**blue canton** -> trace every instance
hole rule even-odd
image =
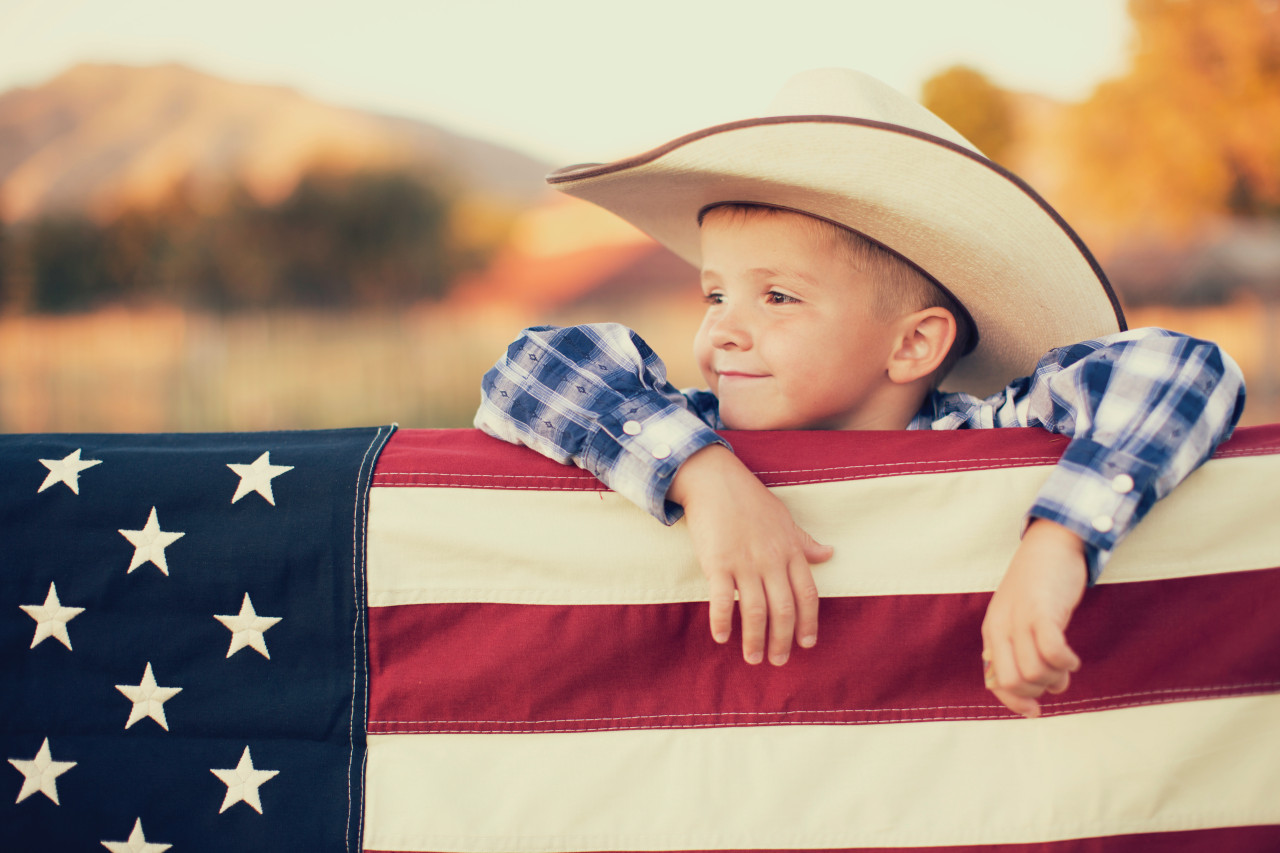
[[[379,429],[210,435],[45,435],[0,437],[0,515],[5,537],[0,564],[0,734],[5,795],[0,801],[4,850],[263,850],[360,851],[366,686],[362,528],[373,465],[392,428]]]

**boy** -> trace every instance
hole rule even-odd
[[[1073,439],[1030,511],[1021,543],[990,604],[983,627],[985,683],[1011,711],[1035,717],[1041,693],[1064,691],[1080,662],[1065,640],[1065,628],[1087,582],[1094,582],[1120,537],[1228,437],[1243,407],[1243,385],[1236,365],[1213,345],[1158,330],[1128,331],[1106,278],[1079,239],[1043,200],[922,107],[865,75],[833,68],[793,77],[766,117],[712,127],[626,161],[560,170],[548,179],[559,188],[612,209],[699,267],[708,309],[694,347],[709,392],[678,392],[666,382],[664,365],[635,334],[613,325],[529,329],[486,376],[477,428],[585,468],[668,524],[684,513],[699,562],[710,583],[710,624],[716,642],[727,642],[736,592],[747,662],[786,663],[793,638],[803,648],[817,641],[818,595],[810,567],[832,556],[794,523],[785,507],[735,458],[714,429],[875,429],[1040,426]],[[986,399],[937,390],[942,381],[988,395]]]

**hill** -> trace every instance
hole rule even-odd
[[[427,123],[323,104],[289,88],[229,81],[177,64],[146,67],[83,63],[40,85],[0,93],[0,217],[13,222],[67,209],[103,214],[129,204],[149,204],[164,196],[179,181],[196,191],[213,191],[238,180],[263,201],[286,196],[303,172],[316,168],[429,168],[444,172],[461,188],[524,205],[543,196],[546,164],[502,146],[457,134]]]

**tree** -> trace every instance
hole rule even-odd
[[[1072,112],[1067,128],[1073,178],[1066,204],[1113,232],[1163,239],[1190,237],[1208,221],[1225,216],[1274,216],[1280,209],[1280,5],[1272,0],[1130,0],[1129,9],[1136,30],[1127,74],[1102,85]]]
[[[455,233],[455,198],[433,175],[393,171],[356,173],[314,171],[304,176],[289,196],[276,203],[262,202],[242,187],[232,187],[216,202],[198,200],[181,184],[155,207],[122,210],[104,224],[79,216],[50,217],[21,225],[8,252],[0,241],[0,257],[16,258],[0,267],[0,298],[36,311],[79,311],[110,301],[164,301],[192,307],[232,310],[295,306],[329,308],[402,305],[443,296],[461,271],[484,262],[486,248]],[[31,279],[30,298],[4,292],[5,275],[11,283]],[[31,270],[28,276],[11,274],[16,266]]]
[[[290,196],[276,208],[265,212],[265,225],[281,255],[281,295],[294,302],[321,305],[344,304],[403,304],[421,298],[442,296],[458,270],[449,235],[450,199],[428,181],[405,173],[391,172],[348,175],[312,174],[305,177]]]
[[[105,261],[106,247],[101,229],[88,219],[72,216],[60,216],[35,222],[27,236],[27,252],[33,278],[33,296],[30,306],[38,311],[59,312],[81,310],[109,300],[118,290],[107,272]]]
[[[1006,92],[999,88],[980,72],[966,66],[954,66],[935,75],[924,83],[922,89],[922,103],[964,136],[989,158],[997,162],[1004,163],[1014,141],[1015,134],[1012,111]]]

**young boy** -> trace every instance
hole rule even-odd
[[[899,429],[1038,426],[1073,438],[1030,511],[1020,546],[991,601],[982,629],[985,683],[1010,710],[1035,717],[1042,692],[1062,692],[1081,663],[1064,638],[1070,615],[1122,536],[1229,436],[1244,404],[1240,370],[1215,345],[1160,330],[1124,331],[1123,315],[1099,266],[1065,222],[1022,181],[984,158],[940,119],[890,88],[856,72],[833,69],[793,77],[766,117],[720,125],[614,164],[572,167],[549,176],[556,187],[612,209],[700,268],[707,310],[693,347],[709,391],[678,392],[666,380],[664,365],[634,333],[615,325],[528,329],[486,376],[476,427],[585,469],[668,524],[685,515],[699,562],[710,583],[710,624],[716,642],[728,642],[735,593],[740,606],[745,660],[785,664],[793,639],[804,648],[817,642],[818,593],[810,568],[833,554],[796,525],[785,507],[737,459],[713,429]],[[939,391],[942,381],[991,396]]]

